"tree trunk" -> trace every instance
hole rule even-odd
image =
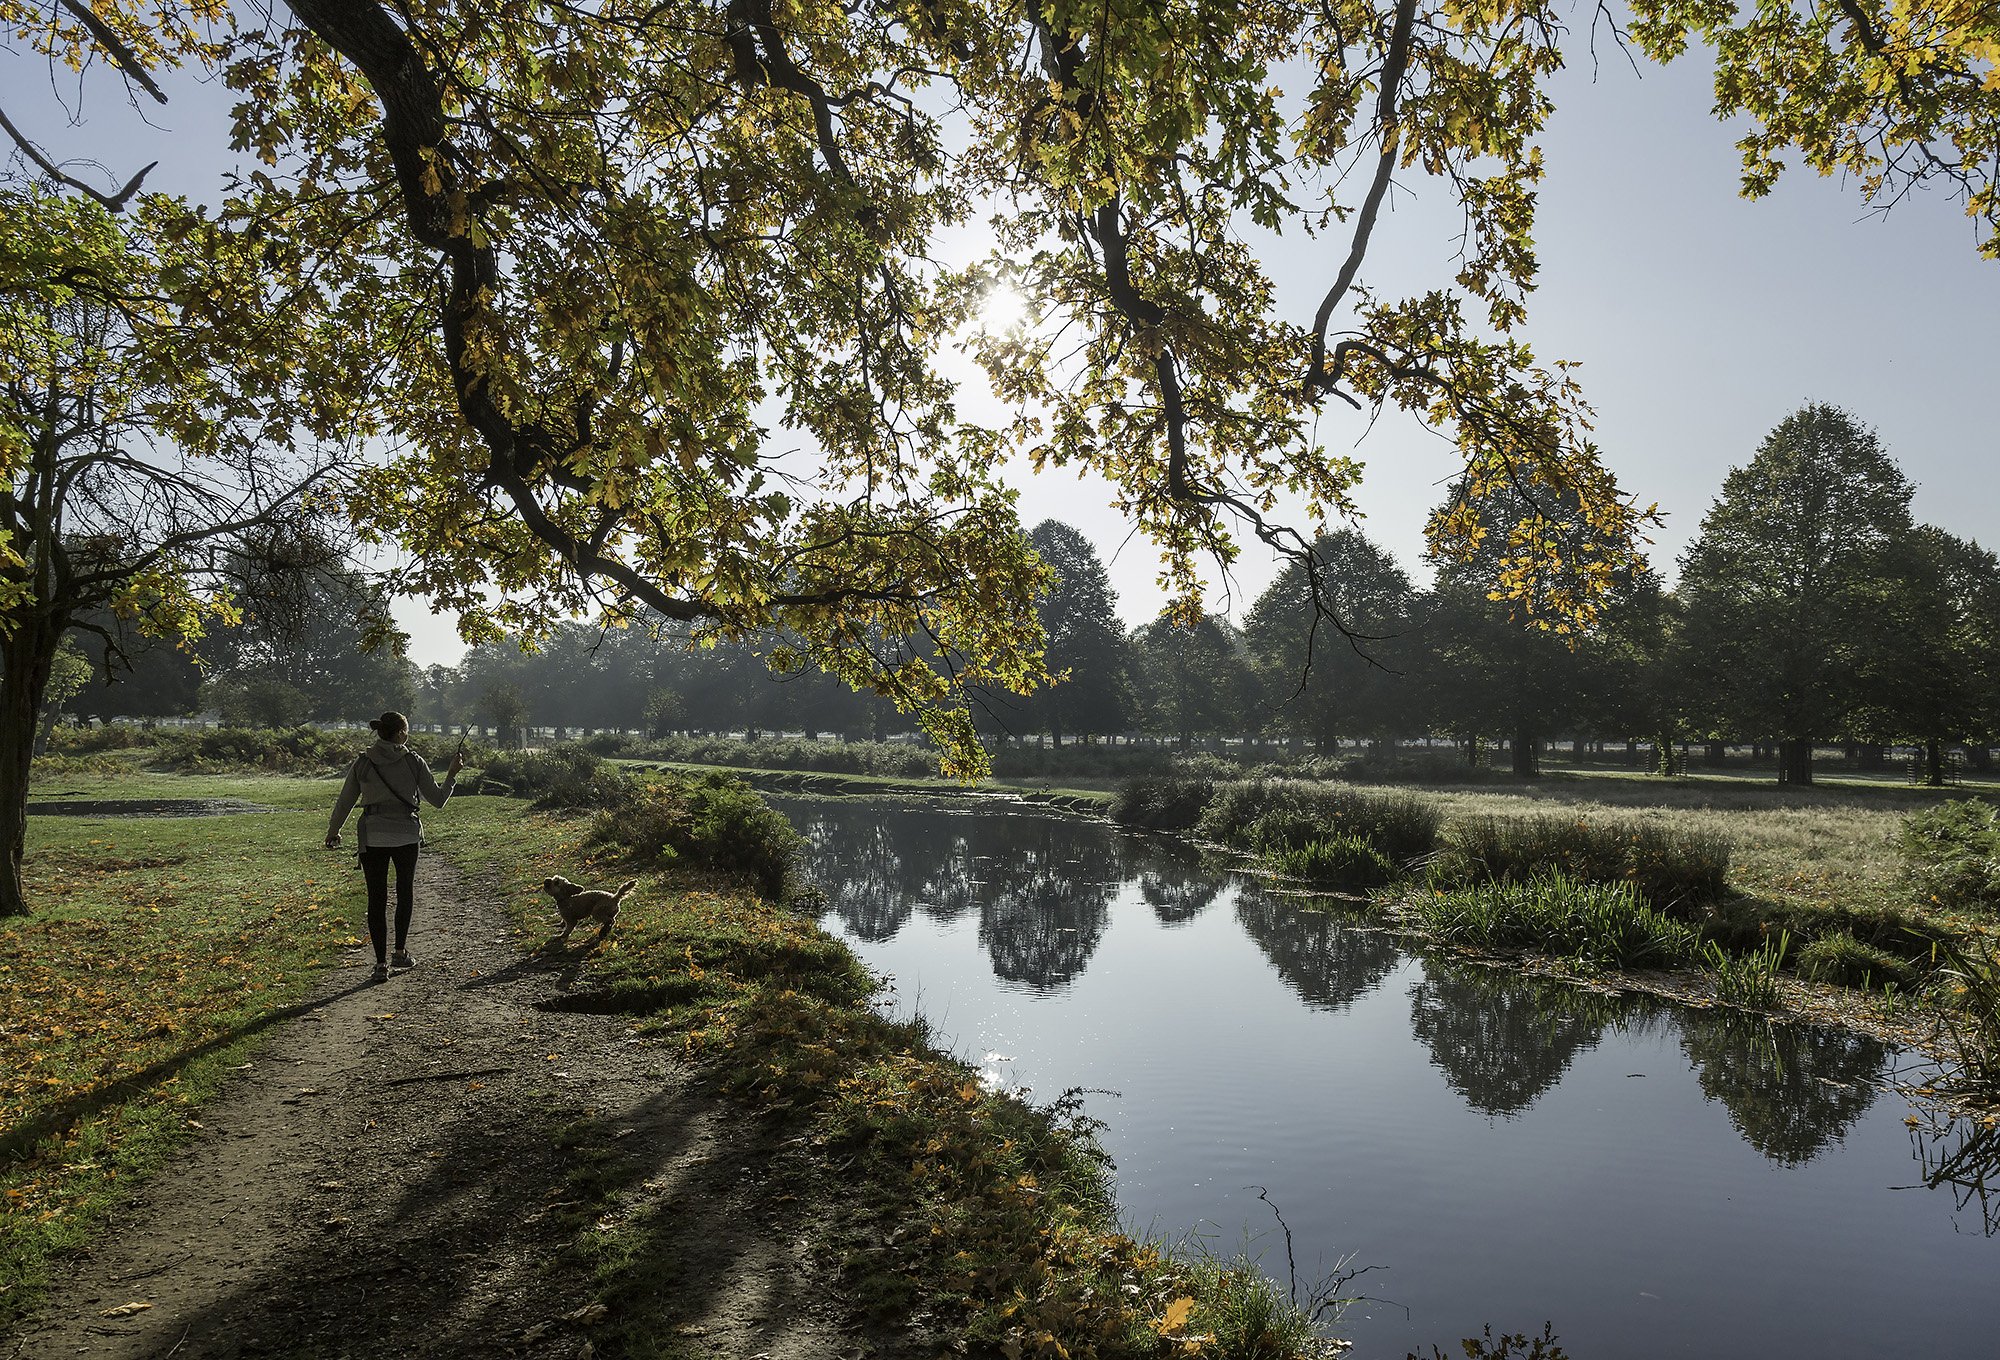
[[[1975,743],[1967,747],[1969,763],[1974,770],[1983,773],[1989,772],[1992,765],[1992,757],[1991,748],[1983,744]]]
[[[1933,787],[1942,787],[1946,782],[1945,775],[1944,744],[1942,738],[1932,737],[1925,744],[1926,783]]]
[[[1813,784],[1812,761],[1813,742],[1808,738],[1793,738],[1782,741],[1779,745],[1779,783],[1807,786]]]
[[[1637,767],[1639,762],[1638,755],[1638,743],[1637,739],[1629,737],[1625,741],[1625,749],[1624,764],[1628,767]]]
[[[1720,767],[1725,763],[1726,755],[1725,743],[1718,741],[1710,741],[1705,743],[1704,752],[1704,764],[1710,767]]]
[[[1863,743],[1858,748],[1858,768],[1871,771],[1879,771],[1887,767],[1887,755],[1885,746],[1879,743]]]
[[[1536,738],[1529,732],[1518,732],[1512,743],[1512,773],[1518,777],[1534,777],[1538,771]]]
[[[0,866],[0,918],[27,915],[28,909],[21,878],[25,839],[26,806],[39,714],[61,633],[38,614],[23,620],[12,638],[0,639],[0,732],[0,829],[4,829],[5,861]]]

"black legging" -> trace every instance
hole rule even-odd
[[[368,926],[377,964],[385,962],[385,938],[388,866],[393,861],[397,871],[397,903],[395,945],[397,952],[404,952],[413,909],[414,876],[419,852],[417,843],[402,846],[371,848],[361,853],[360,859],[368,894]]]

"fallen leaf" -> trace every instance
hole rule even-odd
[[[146,1301],[135,1301],[104,1310],[98,1316],[107,1318],[128,1316],[154,1308],[153,1303]]]
[[[604,1319],[609,1313],[608,1306],[601,1301],[588,1304],[565,1316],[566,1321],[586,1325],[592,1325]]]
[[[1192,1312],[1195,1301],[1190,1297],[1183,1296],[1175,1299],[1168,1304],[1160,1321],[1156,1325],[1156,1329],[1163,1335],[1181,1330],[1185,1327]]]

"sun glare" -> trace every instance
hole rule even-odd
[[[1028,300],[1019,290],[1008,284],[1000,283],[987,290],[981,304],[978,318],[980,327],[989,333],[1007,332],[1021,326],[1028,321]]]

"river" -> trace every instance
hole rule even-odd
[[[1961,1125],[1936,1129],[1885,1083],[1901,1056],[1869,1037],[1572,988],[1419,950],[1350,913],[1310,910],[1173,842],[1011,804],[776,798],[809,840],[808,871],[828,895],[824,923],[893,983],[884,1006],[926,1014],[943,1044],[979,1066],[988,1084],[1047,1100],[1079,1087],[1117,1166],[1118,1201],[1129,1229],[1256,1257],[1267,1272],[1303,1287],[1346,1269],[1353,1302],[1337,1329],[1364,1360],[1396,1360],[1480,1332],[1556,1330],[1573,1360],[1675,1356],[1761,1360],[2000,1355],[2000,1197],[1986,1201],[1980,1169],[2000,1160],[2000,1131]],[[1963,1154],[1957,1183],[1923,1184],[1953,1154]]]

